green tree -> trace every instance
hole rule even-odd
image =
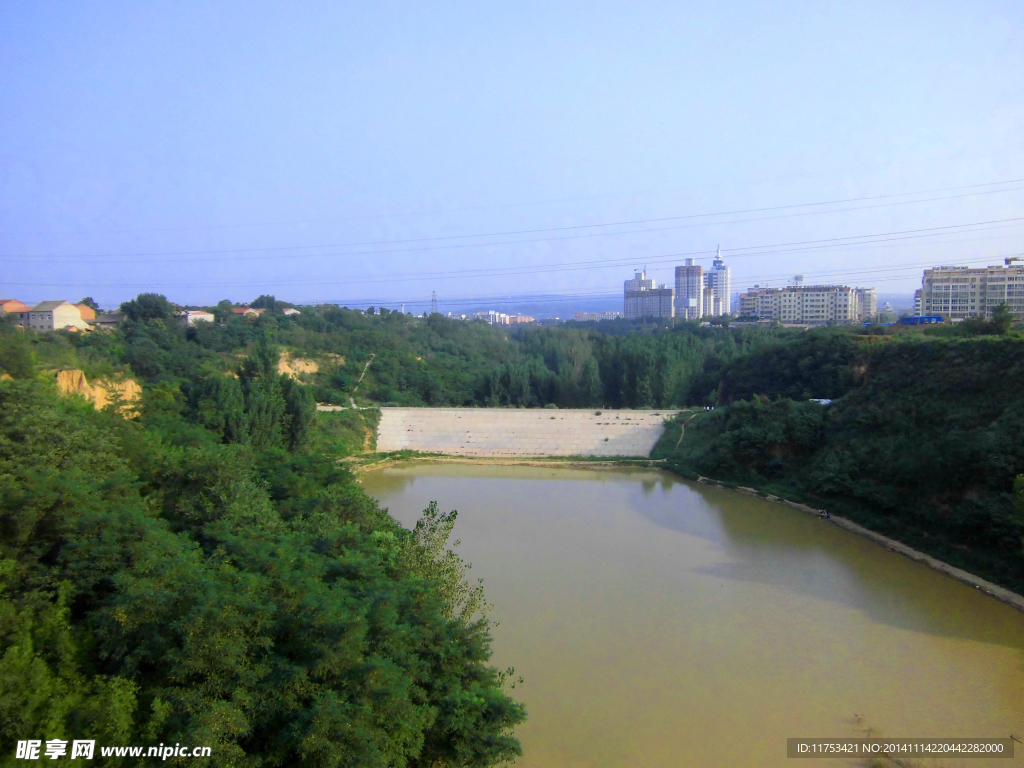
[[[134,321],[147,320],[170,320],[178,310],[177,306],[170,303],[163,295],[152,293],[144,293],[138,295],[135,299],[121,304],[120,309],[128,318]]]
[[[285,403],[284,422],[285,440],[290,450],[294,451],[299,450],[307,446],[312,438],[317,413],[316,408],[316,402],[311,389],[288,376],[282,375],[280,379]]]
[[[1014,482],[1014,497],[1015,511],[1023,529],[1024,527],[1024,475],[1018,475]],[[1022,545],[1024,545],[1024,537],[1022,537]]]
[[[1016,320],[1015,316],[1006,302],[1002,302],[993,310],[993,314],[990,322],[993,333],[1000,335],[1006,335]]]
[[[216,374],[210,374],[198,381],[185,383],[184,387],[191,419],[206,429],[216,433],[224,443],[245,443],[249,442],[248,418],[246,414],[245,401],[240,381],[233,377]]]
[[[434,514],[418,532],[405,531],[360,490],[334,460],[238,445],[174,446],[160,432],[66,400],[36,382],[0,381],[0,738],[6,743],[34,732],[60,738],[99,738],[108,743],[192,742],[211,746],[222,764],[364,768],[498,765],[521,754],[511,729],[524,718],[523,708],[503,692],[503,676],[490,666],[487,622],[467,615],[476,593],[464,583],[464,568],[443,547],[454,516]],[[264,345],[247,366],[262,375],[268,371]]]
[[[78,302],[78,304],[84,305],[90,308],[95,311],[99,311],[99,306],[97,302],[91,297],[85,297]]]
[[[481,579],[475,584],[469,584],[467,573],[470,568],[460,557],[446,547],[457,518],[457,512],[441,513],[436,501],[431,501],[414,527],[411,537],[405,540],[400,556],[404,568],[436,583],[438,593],[443,602],[445,615],[468,624],[491,607],[485,600]],[[457,546],[461,542],[456,541],[452,546]]]
[[[214,309],[214,313],[215,317],[218,322],[225,322],[234,316],[234,304],[229,300],[223,299],[219,301]]]
[[[262,308],[271,313],[275,313],[280,312],[283,307],[282,303],[277,301],[273,295],[261,295],[250,304],[251,307],[257,309]]]
[[[0,323],[0,373],[17,379],[26,378],[32,375],[34,369],[31,345],[24,333],[5,323]]]
[[[245,401],[245,408],[248,421],[247,429],[250,440],[255,447],[262,448],[280,445],[284,438],[286,405],[277,366],[279,353],[265,338],[261,338],[255,346],[252,353],[242,364],[239,374]]]

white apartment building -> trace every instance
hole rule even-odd
[[[877,294],[874,288],[857,288],[858,305],[858,316],[857,321],[862,322],[868,322],[873,320],[877,314]]]
[[[774,320],[778,319],[785,323],[823,325],[828,323],[845,324],[870,320],[877,312],[877,298],[873,288],[853,288],[846,286],[792,286],[785,288],[763,288],[756,286],[740,296],[740,314]]]
[[[919,315],[938,315],[945,318],[962,319],[969,317],[991,317],[994,308],[1005,302],[1018,321],[1024,319],[1024,265],[1006,265],[977,268],[954,266],[940,266],[925,270],[923,274]]]
[[[509,317],[506,313],[501,313],[495,310],[488,311],[475,313],[471,316],[475,319],[479,319],[484,320],[490,324],[495,325],[505,325],[509,324]]]
[[[664,285],[656,286],[653,280],[647,279],[645,271],[637,271],[633,279],[624,281],[624,316],[628,319],[636,319],[648,317],[674,317],[674,304],[675,290]]]
[[[703,299],[703,303],[702,312],[703,316],[709,316],[714,317],[729,314],[729,306],[727,301],[717,296],[709,289],[705,289]]]

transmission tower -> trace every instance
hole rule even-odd
[[[438,307],[436,295],[436,291],[432,291],[431,306],[430,312],[433,314],[438,313]]]

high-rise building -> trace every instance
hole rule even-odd
[[[646,290],[650,290],[654,288],[654,281],[647,278],[645,271],[636,271],[633,279],[624,281],[624,292]]]
[[[703,299],[702,316],[716,317],[730,313],[727,302],[714,294],[713,290],[709,288],[704,290]]]
[[[649,317],[674,317],[674,290],[664,285],[656,286],[653,280],[647,279],[645,271],[637,271],[633,279],[624,281],[624,316],[628,319],[633,319]]]
[[[687,319],[698,319],[704,314],[704,270],[702,266],[694,264],[694,258],[687,258],[684,265],[675,267],[675,316]]]
[[[923,271],[920,314],[941,316],[956,319],[971,317],[991,317],[994,309],[1001,303],[1006,303],[1017,319],[1024,319],[1024,264],[975,268],[956,266],[940,266]]]
[[[767,319],[778,319],[785,323],[820,325],[829,323],[846,324],[871,320],[876,313],[877,300],[874,288],[853,288],[846,286],[792,286],[784,288],[761,288],[757,286],[740,295],[740,315]]]
[[[872,322],[877,314],[877,295],[875,289],[873,288],[857,288],[857,316],[856,320],[862,322]]]
[[[711,293],[710,297],[705,294],[704,301],[705,315],[718,315],[731,313],[731,268],[725,265],[721,255],[721,251],[719,246],[711,269],[704,274],[704,288]]]

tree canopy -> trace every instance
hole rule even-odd
[[[481,585],[468,583],[465,564],[446,547],[454,516],[430,505],[420,526],[406,531],[366,496],[333,455],[311,450],[318,437],[312,387],[280,372],[270,324],[187,329],[153,296],[126,303],[127,323],[113,333],[41,335],[0,328],[0,364],[9,378],[0,384],[0,738],[89,738],[105,744],[189,743],[212,746],[216,764],[264,766],[488,766],[506,763],[521,753],[512,729],[525,718],[524,708],[504,691],[504,674],[488,665],[490,638]],[[143,415],[134,421],[58,395],[46,370],[56,364],[111,375],[134,375],[144,381]]]

